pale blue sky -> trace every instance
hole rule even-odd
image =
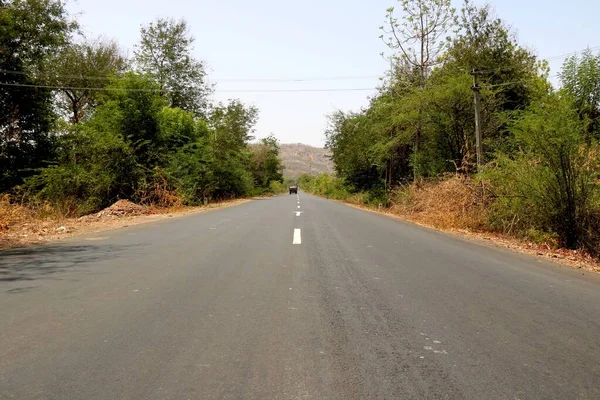
[[[367,104],[367,97],[375,91],[253,93],[243,92],[235,93],[223,91],[247,90],[361,88],[374,88],[378,83],[377,78],[346,80],[290,82],[222,82],[221,79],[261,79],[364,76],[373,77],[382,75],[387,64],[378,54],[386,49],[378,38],[386,8],[397,3],[391,0],[305,0],[301,2],[266,0],[76,0],[69,5],[71,12],[78,13],[85,34],[91,37],[102,35],[116,39],[130,54],[139,37],[139,27],[159,17],[186,18],[195,39],[195,57],[208,63],[211,79],[217,83],[215,100],[239,98],[260,108],[260,118],[256,133],[259,138],[272,132],[283,143],[300,142],[320,146],[324,141],[325,115],[337,109],[354,110]],[[599,0],[497,0],[491,2],[497,13],[515,29],[521,42],[544,58],[557,56],[589,47],[600,46],[600,25],[596,22],[600,11]],[[555,59],[550,62],[553,75],[559,70],[563,59]]]

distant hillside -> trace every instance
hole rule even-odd
[[[294,178],[304,173],[316,175],[322,172],[327,173],[333,173],[333,164],[329,158],[329,153],[326,149],[314,147],[297,143],[299,144],[282,144],[280,154],[282,161],[285,166],[284,175],[287,178]]]

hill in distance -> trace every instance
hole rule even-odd
[[[283,174],[285,178],[296,178],[304,173],[314,175],[321,173],[334,173],[333,164],[329,157],[329,152],[327,149],[315,147],[299,143],[295,144],[280,144],[280,157],[285,167]]]

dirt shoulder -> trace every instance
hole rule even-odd
[[[588,255],[577,250],[557,249],[553,249],[546,245],[542,245],[512,237],[503,236],[489,232],[478,232],[462,229],[442,229],[431,224],[425,223],[417,217],[409,215],[395,213],[346,201],[336,200],[342,203],[349,206],[367,211],[381,214],[407,222],[439,231],[454,234],[485,245],[490,245],[525,254],[531,255],[563,265],[591,272],[600,273],[600,263]]]
[[[27,214],[25,208],[12,210],[13,213],[20,213],[17,220],[10,223],[4,223],[0,217],[0,250],[57,241],[80,235],[99,232],[158,221],[170,218],[177,218],[199,213],[218,208],[228,207],[250,201],[252,199],[237,199],[196,207],[183,207],[160,209],[140,206],[129,202],[120,202],[97,213],[78,218],[51,218],[39,219]]]

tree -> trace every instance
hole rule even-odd
[[[132,150],[138,163],[149,170],[158,165],[162,165],[166,162],[165,158],[168,154],[165,150],[165,141],[160,132],[160,121],[159,116],[166,104],[165,99],[160,96],[160,91],[156,83],[146,76],[137,74],[133,72],[129,72],[116,80],[108,87],[109,91],[105,92],[90,124],[95,126],[99,130],[110,130],[121,135]]]
[[[465,0],[460,16],[457,35],[452,38],[444,58],[444,69],[454,71],[458,73],[475,70],[480,71],[480,81],[482,85],[493,86],[497,85],[498,111],[508,111],[523,110],[533,101],[549,92],[550,85],[545,78],[547,71],[546,65],[538,61],[534,53],[518,44],[515,36],[507,25],[500,19],[494,16],[489,4],[479,7],[474,6],[470,0]]]
[[[90,112],[97,104],[99,91],[96,89],[102,89],[109,85],[111,77],[119,76],[124,72],[127,63],[116,42],[99,39],[98,40],[67,46],[51,61],[52,69],[50,81],[63,88],[59,90],[58,106],[65,115],[70,115],[70,120],[74,123],[78,123],[83,119],[90,116]]]
[[[258,119],[258,109],[253,106],[245,106],[240,100],[231,100],[226,104],[220,103],[212,107],[209,113],[208,122],[211,129],[211,142],[215,153],[223,155],[231,151],[239,151],[247,146],[247,145],[253,138],[254,127]]]
[[[588,49],[580,57],[576,55],[570,57],[565,60],[560,77],[563,89],[573,97],[579,116],[584,124],[584,129],[586,133],[586,139],[589,143],[592,138],[600,139],[600,53],[596,56]]]
[[[44,161],[53,158],[54,140],[51,131],[54,120],[54,113],[52,107],[52,93],[50,89],[34,87],[41,84],[37,77],[45,75],[48,57],[67,44],[70,35],[77,25],[69,19],[62,0],[13,0],[0,4],[0,72],[0,145],[0,190],[4,191],[22,182],[23,177],[33,174],[32,169],[40,167]]]
[[[158,86],[172,107],[177,107],[192,112],[198,116],[204,113],[208,104],[208,96],[213,88],[206,83],[206,76],[205,65],[192,57],[194,39],[190,34],[185,20],[161,19],[141,28],[141,39],[134,52],[136,65],[141,71],[150,75],[158,82]]]
[[[39,174],[28,178],[24,186],[35,198],[48,201],[64,215],[79,216],[100,210],[120,198],[133,198],[144,175],[144,167],[137,163],[131,148],[120,134],[97,124],[87,124],[83,123],[69,128],[67,133],[58,138],[57,154],[57,163],[39,170]]]
[[[402,63],[412,67],[418,71],[419,77],[418,87],[423,90],[434,65],[440,62],[439,58],[447,44],[445,36],[456,20],[455,15],[455,10],[451,5],[451,0],[399,0],[403,15],[401,20],[395,16],[395,7],[387,8],[386,25],[379,28],[383,33],[380,37],[388,47],[400,55],[392,54],[392,65]],[[420,114],[414,136],[414,147],[415,161],[413,166],[415,179],[419,174],[418,160],[422,131]],[[423,110],[419,106],[419,114]]]
[[[266,190],[270,188],[271,182],[283,182],[283,177],[282,172],[284,167],[279,157],[279,147],[277,139],[272,134],[266,138],[261,139],[259,143],[251,146],[252,155],[251,160],[251,171],[254,181],[254,186],[261,189]]]
[[[420,84],[423,85],[433,66],[439,63],[439,58],[447,44],[445,36],[455,22],[455,10],[451,5],[451,0],[399,0],[403,15],[402,20],[395,16],[395,7],[387,8],[386,21],[387,27],[381,26],[383,33],[380,37],[389,48],[395,51],[400,50],[400,55],[392,55],[396,60],[400,59],[415,67],[419,72],[421,80]]]
[[[572,249],[584,246],[593,253],[598,254],[600,220],[598,210],[599,203],[597,179],[600,162],[597,149],[586,144],[582,125],[573,106],[573,101],[567,93],[559,93],[548,96],[522,112],[512,125],[512,130],[521,151],[513,155],[500,155],[491,170],[492,184],[499,198],[495,205],[494,218],[500,218],[505,215],[528,229],[556,232],[560,245]]]

